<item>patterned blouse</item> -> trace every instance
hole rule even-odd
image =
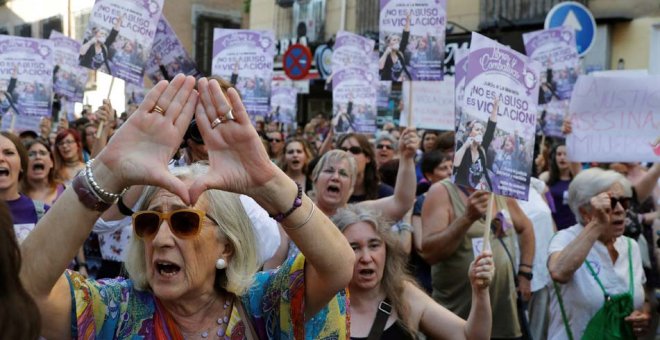
[[[89,280],[75,272],[66,271],[73,299],[72,314],[72,337],[79,339],[184,339],[173,319],[151,292],[136,290],[131,279]],[[257,273],[253,284],[246,294],[240,297],[252,324],[259,338],[294,339],[349,339],[348,297],[345,291],[341,291],[319,312],[313,317],[305,322],[304,317],[304,297],[305,293],[304,272],[305,259],[302,254],[287,260],[282,266],[275,270]],[[237,308],[233,308],[229,320],[225,339],[245,339],[247,334],[244,322],[240,317]]]

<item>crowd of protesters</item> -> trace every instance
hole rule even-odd
[[[527,202],[498,196],[494,201],[491,226],[485,223],[489,194],[453,184],[454,133],[387,127],[373,135],[354,133],[334,136],[330,120],[320,114],[298,129],[286,134],[282,124],[258,121],[255,129],[232,85],[216,77],[197,79],[180,75],[156,85],[136,110],[119,115],[107,100],[94,112],[88,108],[77,121],[44,119],[39,132],[1,133],[0,192],[6,204],[0,204],[0,270],[4,289],[0,294],[3,305],[11,304],[12,313],[0,308],[0,331],[12,338],[212,338],[294,338],[413,339],[421,337],[455,339],[563,339],[618,334],[622,339],[655,335],[658,315],[655,291],[659,287],[657,241],[660,164],[572,164],[563,139],[543,138],[538,150]],[[485,228],[492,229],[491,250],[481,250]],[[563,133],[571,134],[571,123],[566,121]]]

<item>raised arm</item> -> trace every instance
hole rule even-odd
[[[489,192],[479,191],[475,192],[468,197],[467,207],[465,213],[461,216],[452,216],[452,203],[446,188],[443,183],[436,183],[428,191],[425,203],[422,209],[422,224],[423,232],[422,251],[420,255],[424,258],[427,263],[434,264],[449,257],[455,252],[464,236],[467,231],[473,223],[484,215],[487,209]]]
[[[190,190],[193,202],[209,187],[249,195],[273,216],[291,210],[297,194],[296,184],[270,160],[256,131],[252,125],[238,94],[234,89],[230,89],[225,97],[217,81],[202,78],[197,82],[201,100],[197,107],[196,120],[208,150],[211,169],[206,176],[198,179],[192,186]],[[347,286],[353,274],[354,254],[346,239],[325,214],[315,207],[311,199],[302,194],[301,205],[281,221],[284,230],[305,256],[305,315],[312,316],[328,303],[339,290]],[[222,123],[212,128],[211,122],[222,117]],[[228,119],[230,109],[235,119]]]
[[[152,89],[138,109],[127,121],[91,166],[91,172],[99,186],[109,192],[118,193],[124,188],[136,184],[148,184],[161,186],[189,201],[188,190],[184,184],[168,172],[167,163],[183,135],[192,116],[197,96],[193,91],[195,78],[182,76],[174,79],[172,83],[160,82]],[[69,187],[56,202],[21,246],[21,250],[24,261],[20,275],[23,284],[40,308],[43,336],[50,339],[71,338],[71,297],[69,285],[63,272],[89,234],[95,221],[100,217],[101,211],[91,209],[82,203],[73,187]],[[152,111],[157,102],[166,112],[161,114]],[[84,178],[80,177],[73,183],[86,183]],[[54,227],[59,232],[53,233]]]
[[[384,217],[394,221],[398,221],[412,208],[415,199],[416,185],[416,176],[414,158],[416,150],[419,146],[419,138],[415,130],[407,128],[400,137],[399,144],[400,159],[395,187],[394,195],[376,200],[360,203],[377,211],[381,211]]]
[[[492,261],[492,253],[480,254],[471,265],[468,273],[472,287],[472,302],[470,312],[467,321],[460,318],[433,300],[425,293],[412,285],[406,287],[406,295],[410,295],[413,309],[421,307],[422,311],[419,327],[428,338],[438,339],[490,339],[492,323],[492,313],[488,286],[494,274],[494,267]]]
[[[648,198],[652,194],[655,189],[657,185],[658,178],[660,177],[660,163],[654,163],[652,167],[646,172],[638,182],[634,184],[635,192],[636,192],[638,201],[642,202]]]
[[[548,260],[548,268],[552,279],[560,283],[567,283],[572,277],[576,270],[580,268],[585,260],[589,252],[601,235],[604,229],[609,228],[610,200],[608,193],[602,193],[590,199],[591,205],[596,212],[598,217],[590,220],[574,240],[569,243],[563,250],[551,253]]]

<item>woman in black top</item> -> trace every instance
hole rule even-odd
[[[488,286],[493,276],[492,255],[479,255],[472,264],[468,274],[472,285],[473,295],[473,305],[467,321],[463,320],[437,303],[414,283],[414,279],[405,271],[407,259],[400,246],[397,236],[392,233],[390,224],[383,221],[374,211],[359,205],[351,205],[341,209],[332,217],[333,222],[342,232],[355,252],[356,258],[352,279],[349,285],[351,297],[351,318],[350,333],[353,339],[367,338],[370,334],[377,339],[416,339],[419,332],[424,333],[427,338],[460,339],[490,339],[492,318]]]
[[[493,109],[486,127],[479,121],[471,121],[467,123],[468,132],[468,136],[464,144],[457,149],[454,159],[454,169],[455,181],[457,184],[468,185],[474,189],[493,191],[493,185],[490,177],[488,173],[491,163],[487,158],[487,152],[494,135],[495,129],[497,122],[498,102],[497,98],[493,104]]]
[[[408,14],[406,18],[406,23],[402,35],[395,34],[389,35],[386,39],[387,46],[384,52],[379,59],[379,67],[380,79],[383,80],[397,81],[399,82],[404,80],[404,73],[408,80],[412,80],[411,75],[407,68],[407,62],[404,54],[408,44],[410,35],[410,14]]]
[[[118,35],[118,31],[121,25],[122,18],[120,15],[109,34],[107,34],[105,30],[97,27],[92,28],[93,37],[83,42],[80,51],[79,59],[80,65],[91,69],[96,70],[105,65],[106,68],[109,74],[112,74],[109,62],[110,57],[109,49],[114,42]]]

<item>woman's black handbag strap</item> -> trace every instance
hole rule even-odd
[[[368,336],[367,340],[380,340],[381,336],[384,331],[387,321],[392,312],[392,307],[388,298],[380,302],[376,316]]]

